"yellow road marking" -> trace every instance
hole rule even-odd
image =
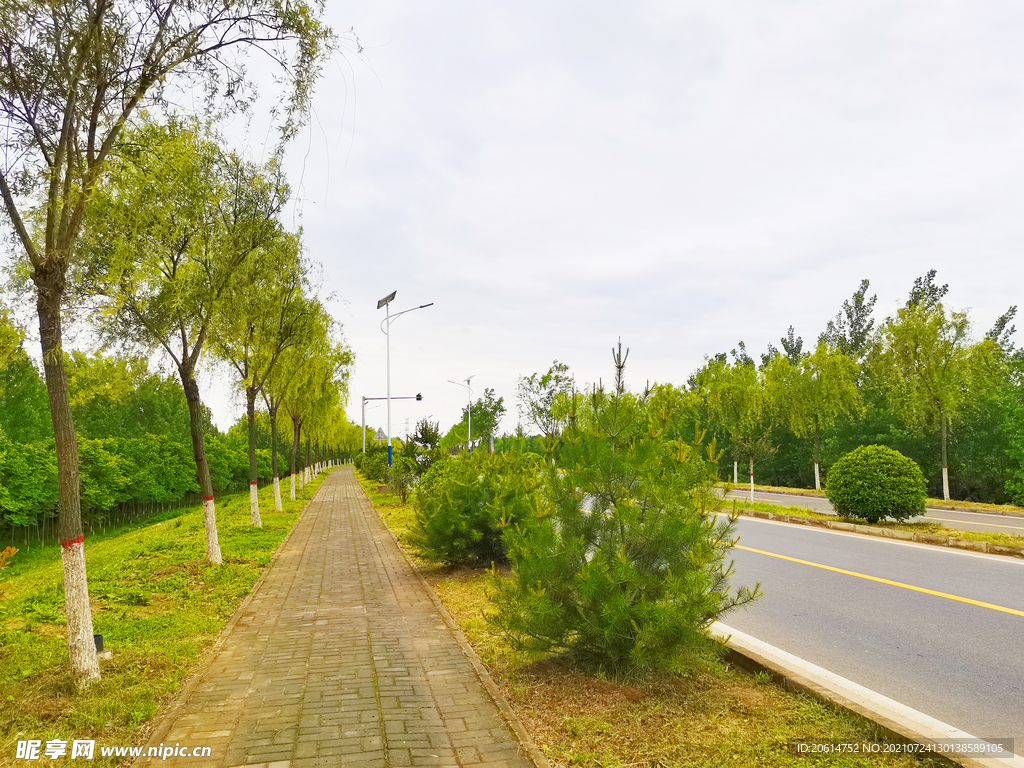
[[[941,592],[852,571],[756,549],[736,544],[735,548],[827,570],[911,590],[978,606],[1002,612],[1024,617],[1024,611],[1009,608]]]
[[[1020,526],[1013,526],[1001,525],[986,523],[975,523],[964,520],[952,520],[948,519],[927,517],[926,520],[935,520],[943,522],[947,522],[958,523],[967,525],[984,526],[1013,529],[1014,530],[1024,530],[1024,527]]]

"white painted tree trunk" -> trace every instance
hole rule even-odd
[[[941,456],[942,466],[943,496],[944,500],[949,501],[950,497],[949,491],[948,472],[947,447],[947,419],[945,413],[941,413]]]
[[[262,527],[259,505],[258,496],[257,482],[251,481],[250,484],[250,504],[252,525],[255,527]]]
[[[283,506],[282,502],[279,477],[275,475],[273,480],[274,492],[275,510],[279,512],[283,511]]]
[[[65,612],[71,668],[76,671],[76,679],[80,688],[100,679],[100,670],[94,642],[91,610],[78,610],[82,606],[89,607],[89,600],[83,537],[72,541],[62,543],[62,558],[66,604]]]
[[[296,497],[296,477],[293,471],[290,475],[290,499],[295,501]]]
[[[820,482],[819,467],[819,463],[816,461],[814,464],[815,486],[815,489],[820,491]]]
[[[734,460],[734,475],[733,484],[738,486],[738,460]]]
[[[206,536],[206,549],[209,561],[215,565],[223,564],[223,560],[217,532],[215,510],[215,501],[213,496],[208,497],[204,497],[202,503]]]
[[[299,474],[299,490],[303,489],[305,484],[305,468]]]
[[[754,463],[751,457],[749,466],[750,472],[750,503],[754,503]]]

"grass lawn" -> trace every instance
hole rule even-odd
[[[483,617],[491,609],[487,595],[492,574],[485,570],[440,566],[410,554],[488,668],[509,703],[554,766],[651,767],[688,766],[840,766],[886,766],[897,767],[950,765],[906,756],[830,755],[810,758],[793,755],[790,744],[811,740],[842,742],[885,742],[885,735],[870,722],[813,699],[785,691],[763,676],[757,676],[711,661],[693,662],[685,672],[619,680],[583,674],[556,657],[530,659],[515,650]],[[379,513],[403,543],[415,522],[414,508],[376,490],[377,486],[360,479]]]
[[[16,553],[2,574],[0,609],[0,765],[13,764],[18,739],[96,739],[96,758],[90,765],[115,765],[115,759],[99,757],[99,746],[128,746],[141,744],[140,730],[144,722],[167,704],[241,601],[249,592],[310,497],[323,480],[323,475],[299,492],[297,501],[284,500],[285,512],[275,513],[271,485],[259,493],[263,528],[251,526],[248,492],[224,496],[217,499],[218,532],[225,564],[213,567],[206,562],[202,511],[199,507],[168,512],[142,522],[86,538],[87,571],[95,634],[103,634],[104,646],[113,651],[113,658],[99,661],[103,680],[80,692],[71,677],[66,643],[60,547],[56,544]]]

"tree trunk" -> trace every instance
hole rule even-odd
[[[271,427],[272,449],[272,467],[274,494],[275,510],[279,512],[283,511],[283,506],[281,496],[278,468],[277,437],[277,429],[276,422],[277,406],[268,409]]]
[[[819,418],[816,414],[814,418],[815,430],[815,440],[814,463],[815,489],[820,491],[820,476],[819,471],[820,449],[820,433]]]
[[[204,437],[205,427],[203,420],[202,404],[197,383],[190,366],[184,364],[179,366],[179,375],[181,379],[190,416],[190,432],[196,469],[196,476],[200,491],[204,516],[207,560],[215,566],[223,563],[217,530],[214,495],[210,473],[205,451]]]
[[[941,451],[942,473],[943,495],[944,500],[950,500],[948,475],[947,452],[947,419],[944,411],[940,414],[941,424]]]
[[[292,467],[292,487],[293,493],[292,498],[295,498],[294,492],[296,479],[298,473],[301,454],[301,421],[293,418],[294,431],[293,436]],[[299,488],[302,489],[302,479],[299,475]]]
[[[249,468],[250,486],[250,502],[251,520],[254,527],[262,527],[258,497],[258,487],[256,451],[255,402],[257,393],[254,387],[246,387],[247,407]]]
[[[305,467],[304,474],[306,484],[313,480],[310,470],[311,464],[311,442],[308,434],[305,443]]]
[[[733,484],[738,486],[738,460],[734,460],[734,475]]]
[[[750,477],[750,503],[753,504],[754,502],[754,461],[752,456],[749,461]]]
[[[50,272],[42,273],[39,269],[33,276],[37,289],[37,306],[44,371],[54,433],[58,470],[58,533],[62,548],[68,650],[72,673],[77,684],[83,688],[101,677],[93,636],[93,627],[86,572],[79,486],[79,458],[77,442],[70,405],[62,344],[61,305],[64,286],[64,271],[47,263]]]

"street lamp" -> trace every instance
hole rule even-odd
[[[365,424],[365,418],[366,402],[372,400],[383,400],[388,399],[383,397],[370,397],[362,396],[362,449],[365,454],[366,447]],[[414,399],[418,401],[422,400],[422,394],[420,393],[414,396],[396,397],[390,399]]]
[[[389,304],[395,298],[397,291],[392,291],[390,294],[378,301],[377,309],[384,307],[386,311],[386,318],[381,324],[381,330],[386,335],[387,343],[387,409],[388,432],[387,441],[388,457],[388,467],[392,466],[393,454],[391,423],[390,370],[390,336],[389,331],[391,323],[400,316],[412,311],[432,306],[432,302],[397,313],[395,316],[391,316],[389,310]]]
[[[475,375],[468,376],[464,383],[448,380],[449,382],[466,388],[468,393],[467,424],[467,455],[471,454],[471,419],[472,391],[470,381]]]

